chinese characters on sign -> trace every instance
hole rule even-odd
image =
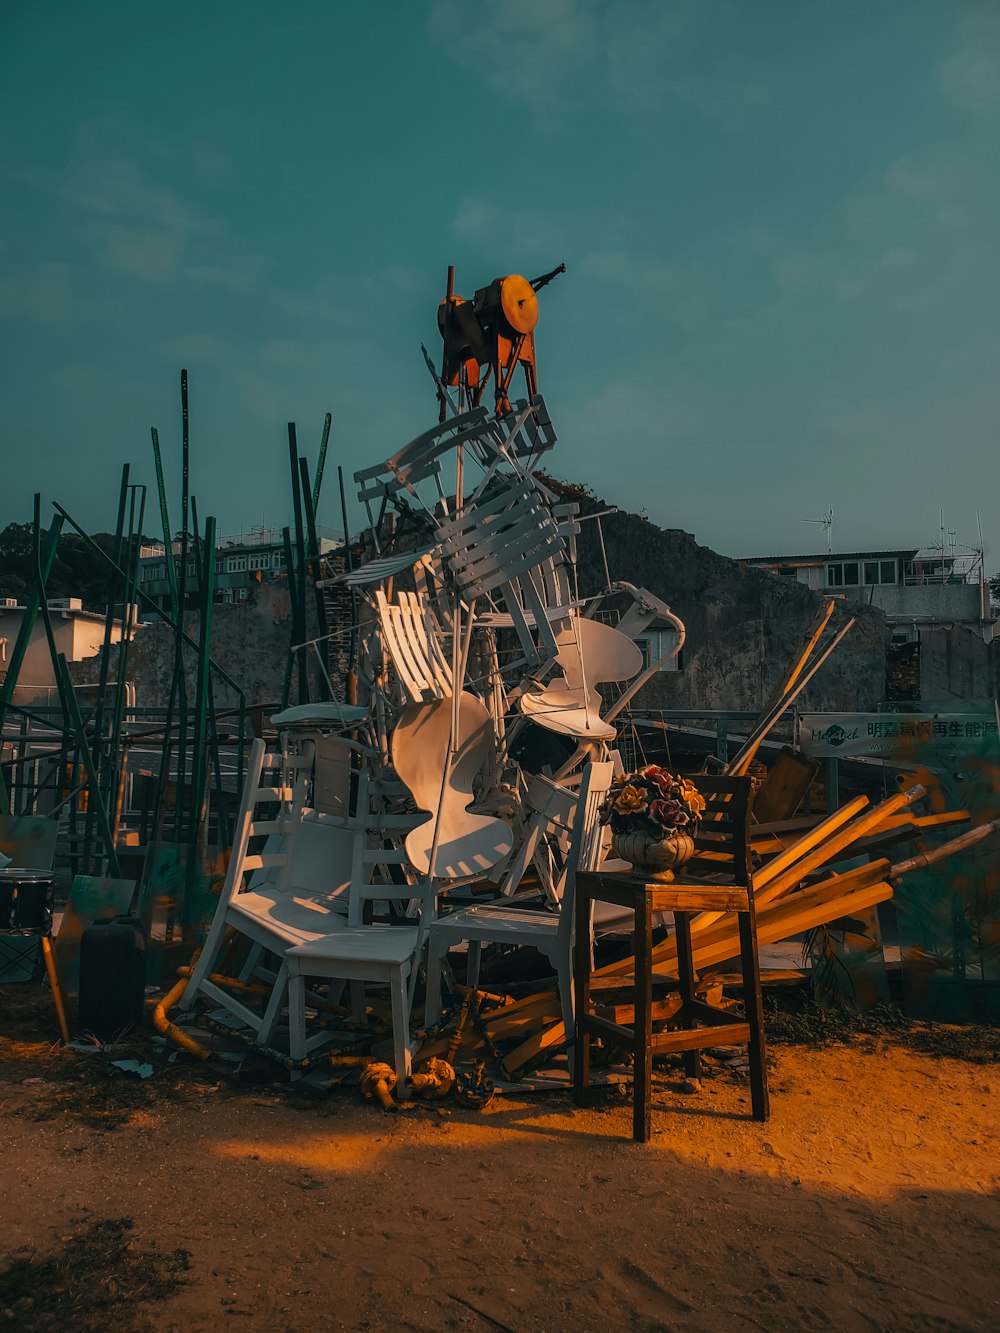
[[[990,714],[951,714],[825,713],[821,714],[802,714],[800,718],[800,744],[804,753],[813,757],[861,756],[888,757],[902,752],[937,750],[943,754],[982,750],[986,745],[998,743],[997,717]]]

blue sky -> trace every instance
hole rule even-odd
[[[4,462],[0,523],[28,517],[35,489],[96,529],[113,525],[120,464],[131,461],[134,480],[153,482],[149,426],[159,427],[177,508],[180,366],[191,376],[192,481],[201,514],[216,513],[223,531],[289,521],[285,422],[295,419],[302,447],[315,458],[325,410],[334,412],[330,459],[350,472],[385,457],[436,419],[434,394],[418,351],[421,339],[438,355],[435,314],[450,261],[463,294],[507,271],[533,276],[565,260],[570,271],[541,295],[539,378],[560,436],[552,470],[730,555],[822,549],[822,533],[801,520],[834,508],[834,543],[843,550],[933,541],[940,518],[971,543],[981,508],[990,568],[999,567],[1000,279],[1000,5],[949,0],[534,0],[233,3],[0,2],[0,433]],[[336,527],[340,507],[331,476],[319,519]]]

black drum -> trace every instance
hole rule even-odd
[[[0,932],[11,931],[14,905],[14,887],[12,883],[0,880]]]
[[[10,866],[0,870],[0,930],[4,929],[42,935],[48,934],[51,927],[51,913],[53,902],[54,873],[50,871],[34,870]]]

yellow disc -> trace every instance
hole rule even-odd
[[[504,315],[512,329],[517,333],[526,334],[531,333],[537,325],[538,315],[538,303],[537,296],[530,283],[523,277],[515,274],[503,278],[501,284],[501,304]]]

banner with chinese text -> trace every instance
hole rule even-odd
[[[860,756],[890,758],[905,752],[917,751],[926,760],[935,750],[943,755],[973,751],[981,752],[992,742],[995,746],[999,740],[996,714],[932,713],[822,713],[800,715],[800,745],[804,753],[815,758]]]

